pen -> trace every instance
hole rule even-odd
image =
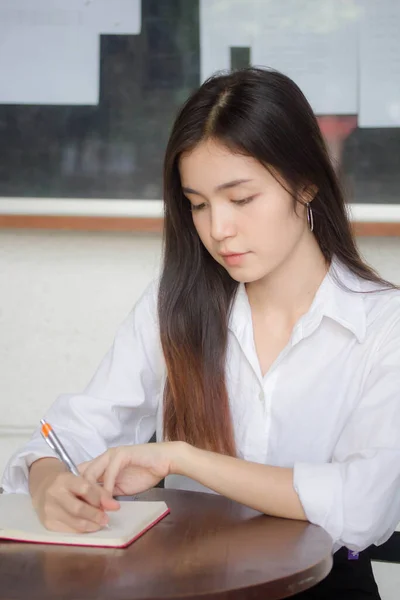
[[[56,453],[58,457],[67,467],[72,474],[79,476],[79,472],[76,466],[70,457],[59,439],[50,424],[49,424],[43,419],[41,419],[41,433],[43,437],[52,450]]]
[[[56,454],[59,458],[67,467],[72,474],[79,476],[80,474],[75,464],[67,452],[56,434],[50,424],[43,419],[41,419],[41,433],[43,437],[49,446]],[[107,524],[103,527],[109,529],[109,525]]]

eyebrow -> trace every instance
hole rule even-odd
[[[248,182],[253,181],[250,179],[236,179],[238,180],[234,180],[218,185],[214,190],[215,192],[223,190],[232,188]],[[187,187],[182,187],[182,191],[187,194],[193,194],[202,196],[203,195],[199,192],[191,188]]]

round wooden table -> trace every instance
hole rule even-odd
[[[214,600],[277,599],[289,597],[313,586],[326,577],[332,566],[331,539],[323,529],[307,523],[268,517],[218,495],[174,490],[153,489],[138,498],[149,500],[164,500],[171,510],[170,514],[126,549],[89,548],[6,542],[0,543],[0,600],[158,600],[169,599]]]

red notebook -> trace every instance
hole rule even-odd
[[[119,511],[109,513],[109,526],[94,533],[60,533],[47,530],[40,522],[33,508],[30,495],[24,494],[0,494],[0,539],[37,543],[86,546],[95,546],[120,548],[128,546],[166,516],[170,512],[165,502],[157,501],[127,501],[121,502]]]

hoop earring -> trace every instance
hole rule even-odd
[[[314,228],[314,223],[313,212],[311,206],[309,202],[306,203],[307,215],[307,219],[310,231],[311,232],[313,232]]]

